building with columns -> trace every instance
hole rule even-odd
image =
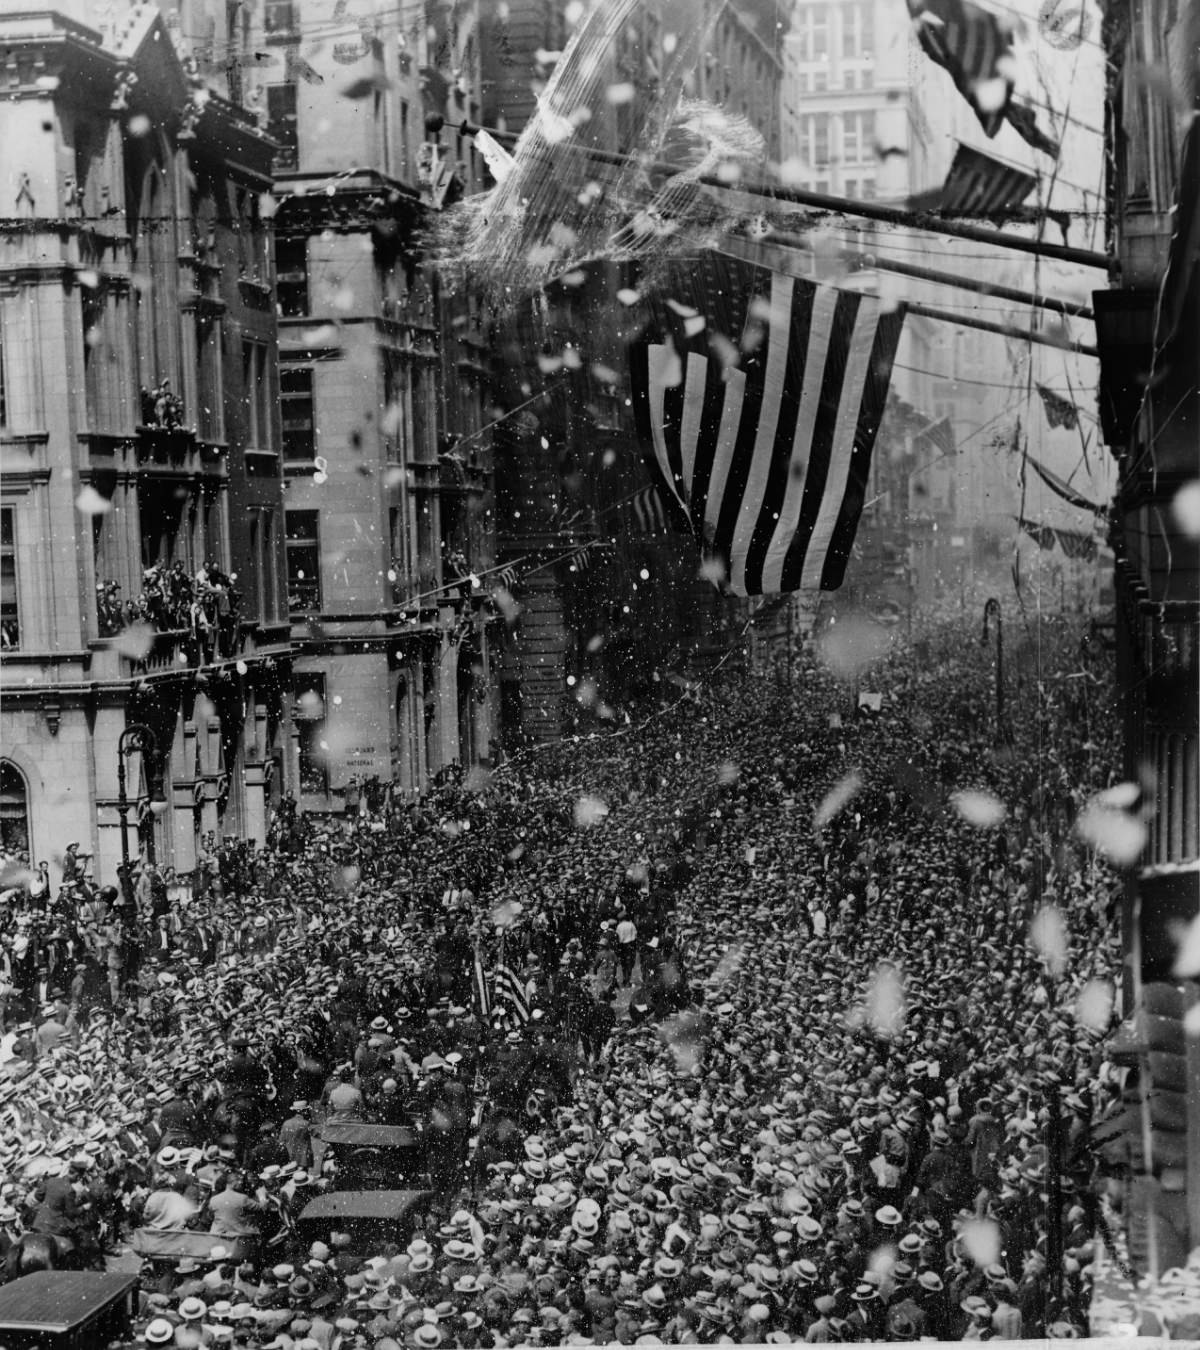
[[[200,839],[209,831],[262,838],[273,800],[296,778],[290,711],[291,649],[285,608],[284,535],[270,239],[262,201],[269,191],[272,147],[254,117],[214,91],[178,48],[158,8],[98,9],[76,3],[68,11],[0,7],[6,88],[0,174],[8,193],[0,271],[0,534],[0,619],[0,817],[4,848],[53,863],[70,841],[96,856],[95,875],[111,882],[123,852],[145,849],[181,872],[191,870]]]

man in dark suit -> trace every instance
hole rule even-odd
[[[215,965],[218,955],[218,939],[216,931],[202,915],[196,919],[186,932],[184,940],[187,954],[197,959],[203,969]]]

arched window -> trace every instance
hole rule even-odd
[[[29,853],[29,842],[28,790],[24,776],[11,762],[0,760],[0,850],[6,853]]]

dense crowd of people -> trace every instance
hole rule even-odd
[[[75,844],[66,850],[57,894],[40,866],[0,896],[0,1113],[0,1243],[13,1273],[27,1260],[119,1261],[148,1234],[197,1233],[198,1253],[146,1265],[138,1345],[343,1347],[735,1343],[1065,1337],[1084,1335],[1097,1234],[1098,1167],[1090,1127],[1116,1090],[1103,1048],[1111,1017],[1081,1012],[1081,994],[1117,980],[1116,882],[1070,832],[1070,814],[1109,782],[1114,729],[1104,672],[1065,622],[1039,632],[1040,669],[1023,683],[1011,745],[994,746],[988,654],[947,630],[921,651],[897,650],[861,674],[882,697],[879,715],[855,711],[846,684],[808,656],[788,684],[727,672],[636,718],[630,728],[529,753],[491,775],[478,770],[409,804],[374,783],[340,819],[307,816],[281,802],[264,847],[209,840],[184,894],[145,862],[116,885],[96,886]],[[369,1239],[349,1223],[313,1238],[300,1217],[310,1200],[351,1181],[329,1126],[356,1122],[411,1126],[421,1161],[389,1182],[424,1192],[407,1228]]]

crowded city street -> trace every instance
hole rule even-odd
[[[514,1350],[574,1346],[1083,1342],[1091,1350],[1200,1344],[1200,235],[1200,4],[1167,0],[56,0],[0,4],[0,683],[0,1350]]]
[[[4,892],[5,1028],[2,1240],[13,1272],[70,1259],[117,1269],[149,1250],[139,1330],[144,1344],[283,1346],[626,1344],[1069,1336],[1085,1334],[1090,1282],[1102,1241],[1103,1158],[1089,1139],[1113,1092],[1104,1050],[1119,967],[1113,874],[1069,824],[1111,777],[1111,688],[1081,626],[1057,615],[1032,626],[1038,665],[1023,676],[1009,745],[995,746],[990,653],[947,622],[914,652],[898,641],[855,674],[882,696],[879,713],[856,712],[835,627],[786,682],[724,672],[635,710],[621,729],[574,739],[441,789],[413,808],[380,798],[320,825],[280,810],[266,848],[218,847],[189,886],[169,888],[149,865],[131,876],[128,894],[92,885],[70,850],[50,885]],[[386,1239],[298,1222],[311,1199],[343,1190],[352,1162],[323,1138],[351,1121],[415,1127],[402,1184],[421,1193],[404,1229]],[[516,975],[515,997],[475,983],[476,961]],[[195,1235],[175,1250],[153,1238],[168,1229]]]

